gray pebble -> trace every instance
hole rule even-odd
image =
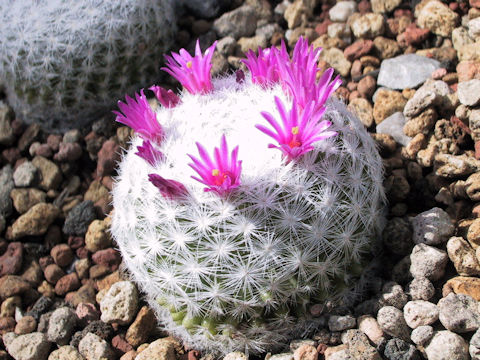
[[[425,344],[432,338],[434,331],[432,327],[428,325],[423,325],[425,326],[420,326],[413,330],[411,334],[411,340],[416,344],[422,346]]]
[[[12,167],[9,165],[5,165],[0,171],[0,214],[5,216],[9,216],[13,210],[12,201],[10,197],[10,191],[14,188],[13,173]]]
[[[232,11],[225,13],[219,18],[214,21],[213,28],[219,37],[231,36],[238,40],[241,37],[248,37],[254,35],[256,29],[257,17],[254,8],[248,5],[244,5]]]
[[[451,293],[439,300],[438,305],[440,321],[444,327],[453,332],[460,333],[475,331],[480,327],[480,314],[478,308],[478,302],[469,295]]]
[[[68,235],[84,236],[88,229],[89,224],[96,219],[96,215],[94,206],[92,201],[83,201],[70,210],[66,218],[63,228],[63,232]]]
[[[74,310],[67,307],[62,307],[55,310],[52,314],[50,318],[47,334],[49,340],[58,344],[59,345],[65,345],[69,343],[72,334],[75,326],[77,322],[77,316]]]
[[[339,331],[341,331],[355,327],[356,323],[356,320],[353,316],[349,315],[341,316],[335,315],[331,315],[328,321],[328,326],[330,331],[334,332]]]
[[[392,136],[396,142],[404,146],[407,146],[412,138],[404,134],[403,130],[406,120],[402,112],[397,112],[384,119],[381,123],[376,126],[376,132],[380,134],[387,134]]]
[[[430,325],[437,321],[439,314],[439,310],[436,305],[430,302],[422,300],[414,300],[416,301],[411,301],[406,304],[403,310],[405,319],[408,326],[414,329],[420,326]]]
[[[472,360],[480,360],[480,330],[477,330],[474,334],[470,340],[469,351]]]
[[[45,334],[38,332],[34,332],[29,334],[21,335],[10,340],[6,346],[9,353],[14,359],[19,360],[46,360],[48,356],[51,344],[46,338]]]
[[[29,161],[26,161],[16,168],[13,174],[14,183],[16,187],[27,187],[32,186],[36,179],[38,171],[36,167]]]
[[[379,309],[377,317],[377,321],[384,332],[393,337],[397,337],[402,339],[406,341],[410,341],[410,330],[407,325],[405,321],[404,316],[402,311],[392,306],[386,306]]]
[[[418,352],[414,346],[398,338],[392,338],[386,344],[384,352],[384,356],[389,360],[421,360],[420,356]]]
[[[448,214],[443,210],[437,207],[421,213],[411,220],[413,228],[413,241],[415,244],[440,245],[444,243],[454,234],[455,228]]]
[[[382,293],[379,299],[381,306],[393,306],[399,309],[402,309],[408,301],[408,297],[404,292],[402,287],[394,281],[389,282],[385,283],[382,289]]]
[[[480,79],[473,79],[467,81],[459,82],[457,90],[458,98],[461,104],[472,107],[480,104]]]
[[[411,264],[410,271],[413,277],[425,277],[433,281],[440,279],[445,274],[445,267],[448,261],[448,254],[444,251],[425,244],[419,244],[414,247],[410,256]]]
[[[395,217],[388,221],[382,233],[382,238],[383,242],[390,252],[396,255],[404,256],[409,254],[414,245],[412,239],[412,227],[410,221],[405,218]]]
[[[431,281],[424,277],[417,277],[412,280],[407,286],[406,290],[408,295],[414,300],[423,300],[427,301],[431,299],[435,294],[435,289]]]
[[[468,360],[469,358],[468,345],[462,337],[454,333],[447,330],[435,332],[429,343],[425,346],[425,350],[428,360]]]
[[[225,56],[228,56],[233,54],[234,53],[237,42],[234,38],[230,36],[226,36],[218,41],[216,49],[219,53]]]

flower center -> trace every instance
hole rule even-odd
[[[192,68],[192,61],[188,61],[186,64],[187,68]]]
[[[229,173],[227,172],[222,172],[218,169],[213,169],[211,173],[214,178],[214,184],[218,186],[222,185],[227,178],[229,177]]]
[[[292,127],[291,132],[293,136],[291,140],[288,144],[289,147],[292,148],[301,146],[302,144],[297,138],[297,136],[299,132],[299,128],[297,127]]]

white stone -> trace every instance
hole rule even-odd
[[[355,1],[340,1],[342,2],[337,2],[329,11],[330,20],[334,22],[346,22],[349,16],[350,16],[356,11],[357,5]]]
[[[460,103],[467,106],[475,106],[480,104],[480,79],[474,79],[458,83],[458,87],[457,92]]]
[[[121,325],[127,325],[132,322],[136,314],[138,306],[138,291],[134,284],[128,281],[123,281],[113,284],[111,287],[101,300],[100,304],[101,316],[101,320],[107,323],[117,323]]]

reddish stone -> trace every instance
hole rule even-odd
[[[200,359],[200,353],[198,351],[194,350],[190,350],[187,355],[187,360],[196,360]]]
[[[475,158],[478,160],[480,160],[480,141],[476,141],[478,142],[475,142]]]
[[[421,43],[429,36],[430,30],[428,29],[422,29],[417,27],[416,24],[412,23],[407,27],[405,31],[397,36],[397,41],[400,45],[404,47]]]
[[[77,160],[81,157],[82,153],[82,147],[77,143],[61,143],[59,147],[59,151],[54,156],[54,160],[62,162],[72,162]]]
[[[108,248],[108,249],[101,250],[96,252],[92,255],[92,259],[95,264],[102,265],[109,267],[111,271],[115,271],[118,267],[121,262],[121,257],[119,252],[112,248]]]
[[[83,246],[75,250],[76,256],[80,259],[84,259],[88,257],[89,253],[89,251],[84,247],[86,246]]]
[[[69,293],[65,296],[65,300],[69,303],[76,307],[81,303],[92,303],[92,304],[96,302],[96,293],[91,281],[81,286],[81,287],[78,291]]]
[[[373,46],[373,41],[371,40],[360,39],[355,42],[344,50],[344,56],[348,59],[346,60],[352,61],[361,57],[368,54],[371,50]]]
[[[53,154],[53,152],[49,145],[47,144],[40,144],[35,150],[35,155],[42,156],[46,158],[50,158]]]
[[[104,186],[110,191],[112,190],[113,186],[113,178],[109,176],[104,176],[106,177],[103,177],[101,182],[103,186]]]
[[[13,332],[15,328],[16,324],[16,322],[14,318],[12,317],[3,317],[1,318],[0,319],[0,335],[3,335],[9,332]]]
[[[362,70],[363,66],[360,60],[355,60],[352,65],[350,73],[352,78],[354,78],[358,77],[362,75]]]
[[[125,353],[134,349],[133,348],[126,340],[123,334],[120,334],[115,336],[112,339],[112,347],[122,353]]]
[[[449,87],[454,91],[452,92],[457,92],[458,84],[459,83],[452,83],[454,84],[449,84]]]
[[[409,9],[397,9],[395,10],[394,11],[394,18],[398,18],[403,16],[407,16],[408,17],[413,18],[412,13],[413,12]]]
[[[315,31],[320,35],[323,35],[327,33],[328,29],[328,26],[333,23],[332,22],[331,20],[327,18],[327,19],[320,23],[315,27]]]
[[[57,152],[62,141],[62,136],[60,135],[54,134],[50,134],[47,138],[47,143],[52,150],[52,151]]]
[[[431,76],[433,80],[441,80],[447,73],[447,69],[443,68],[439,68],[434,71]]]
[[[72,262],[74,257],[71,248],[66,244],[59,244],[52,248],[51,253],[50,253],[55,262],[58,266],[63,267],[68,266]]]
[[[454,2],[450,2],[452,3],[449,3],[449,7],[452,11],[456,11],[460,8],[459,7],[458,3]]]
[[[43,272],[45,270],[47,266],[54,263],[54,261],[52,257],[48,255],[48,256],[41,257],[39,260],[39,264]]]
[[[68,245],[69,245],[71,249],[75,250],[83,246],[85,246],[85,242],[83,237],[71,236],[69,236],[68,241]]]
[[[369,75],[361,79],[358,84],[357,89],[360,95],[363,97],[367,98],[367,99],[371,97],[375,91],[376,87],[376,79]]]
[[[50,264],[45,268],[44,273],[45,279],[50,283],[54,285],[55,284],[63,277],[65,276],[65,272],[56,264]]]
[[[97,171],[96,172],[97,177],[101,177],[103,176],[110,175],[113,171],[117,163],[120,159],[121,150],[118,144],[112,140],[108,140],[103,143],[101,150],[98,153]]]
[[[366,0],[363,0],[359,2],[357,8],[360,13],[363,14],[373,11],[372,10],[370,1]]]
[[[21,158],[21,154],[19,149],[17,148],[9,148],[2,151],[2,155],[5,159],[6,161],[12,165],[15,164],[16,161]]]
[[[350,102],[356,98],[362,97],[358,91],[356,90],[352,91],[351,91],[349,95],[349,102]]]
[[[14,242],[9,244],[6,251],[0,258],[0,277],[8,274],[13,275],[17,273],[21,270],[23,259],[23,244],[19,242]]]
[[[342,86],[335,91],[335,96],[336,94],[337,98],[341,99],[345,101],[349,98],[349,93],[348,89]]]
[[[64,276],[58,280],[55,286],[55,293],[60,296],[62,296],[68,293],[69,292],[76,290],[80,287],[80,282],[78,277],[76,273],[74,272],[72,273]]]
[[[475,8],[480,9],[480,0],[469,0],[469,2],[470,6]]]
[[[459,63],[458,64],[456,68],[456,69],[458,77],[458,81],[461,82],[467,81],[473,79],[480,79],[480,62],[478,61],[463,61]]]
[[[80,322],[83,327],[89,324],[90,322],[95,321],[100,319],[100,313],[96,308],[94,304],[90,303],[79,303],[76,308],[76,314]]]

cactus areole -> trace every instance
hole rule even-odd
[[[250,72],[211,79],[210,72],[215,43],[203,54],[198,46],[194,57],[182,50],[168,58],[166,71],[178,79],[184,88],[179,95],[156,86],[151,87],[161,104],[154,114],[142,95],[121,104],[117,120],[132,127],[137,133],[119,167],[119,174],[113,192],[114,208],[112,231],[129,271],[145,293],[165,330],[180,338],[192,348],[220,354],[240,350],[253,354],[282,348],[289,339],[304,335],[319,325],[320,320],[312,310],[313,305],[349,302],[359,290],[383,222],[384,193],[382,186],[382,164],[374,143],[359,120],[347,111],[343,103],[330,96],[341,84],[338,78],[332,79],[333,70],[319,69],[317,63],[320,50],[309,47],[306,40],[300,39],[290,57],[285,46],[250,52],[244,62]],[[154,134],[146,134],[145,129],[156,129]]]

